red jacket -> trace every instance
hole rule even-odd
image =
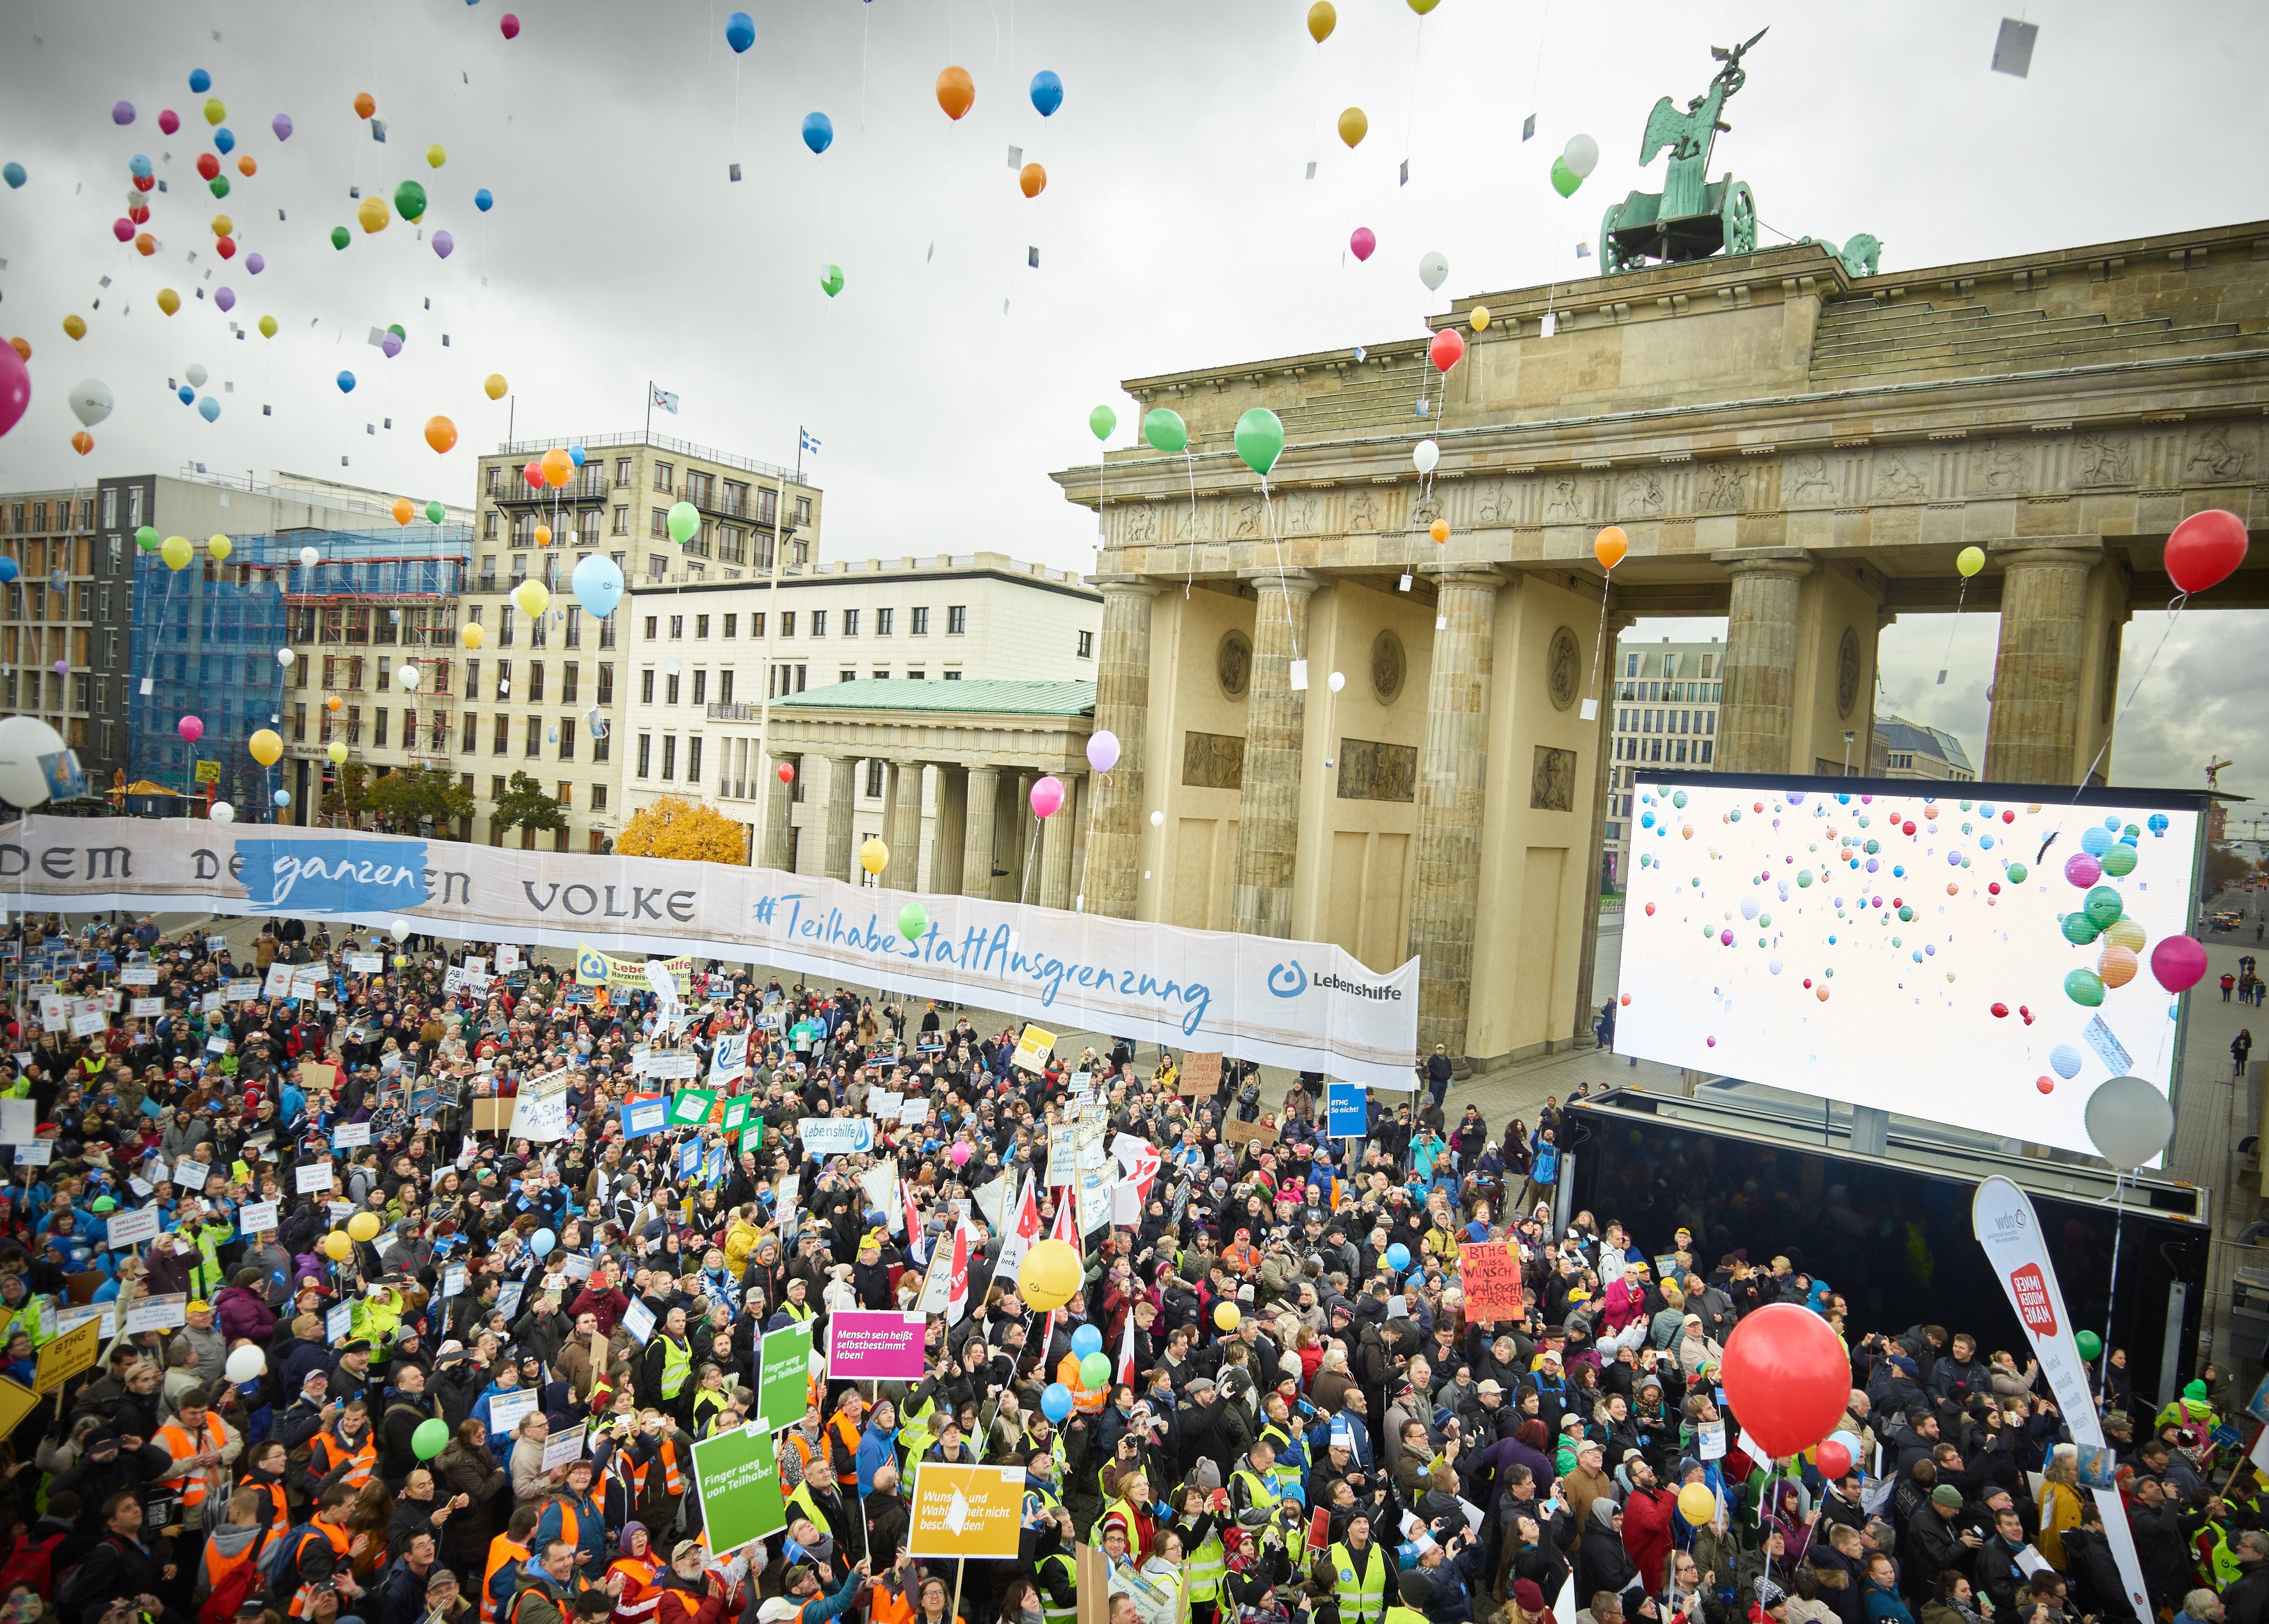
[[[1671,1490],[1659,1487],[1651,1490],[1632,1492],[1624,1505],[1623,1540],[1642,1583],[1651,1591],[1660,1588],[1672,1547],[1672,1523],[1676,1500]]]

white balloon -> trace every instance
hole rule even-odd
[[[390,927],[391,933],[398,941],[405,941],[413,932],[414,928],[412,922],[406,918],[398,917],[393,920]]]
[[[296,657],[294,651],[287,647],[277,651],[276,658],[280,666],[288,668],[294,663]]]
[[[1445,256],[1438,251],[1430,251],[1422,256],[1419,265],[1419,274],[1422,281],[1430,291],[1438,291],[1446,279],[1449,268]]]
[[[1330,691],[1335,694],[1343,690],[1346,680],[1343,673],[1334,670],[1328,675],[1327,684]]]
[[[1154,829],[1161,827],[1164,820],[1164,815],[1163,811],[1154,809],[1149,816],[1149,823]]]
[[[209,821],[215,823],[225,825],[233,823],[235,814],[233,805],[225,801],[215,801],[209,810]]]
[[[54,792],[48,763],[66,754],[63,740],[55,729],[34,717],[15,716],[0,720],[0,800],[21,809],[46,804]],[[68,765],[75,770],[75,759]]]
[[[256,1380],[265,1372],[267,1358],[260,1347],[248,1345],[238,1347],[228,1354],[224,1367],[225,1374],[231,1382],[240,1384]]]
[[[69,399],[70,408],[84,427],[91,427],[105,419],[113,410],[114,400],[109,388],[99,380],[89,378],[79,382],[71,391]]]
[[[1563,162],[1579,180],[1588,177],[1595,169],[1599,158],[1599,149],[1596,141],[1588,135],[1579,134],[1570,139],[1563,151]]]
[[[301,548],[299,557],[299,562],[303,566],[313,568],[321,562],[321,554],[315,547],[310,545]]]
[[[209,375],[206,369],[200,364],[192,363],[186,370],[184,375],[187,382],[193,388],[202,388],[206,381]]]
[[[395,675],[398,685],[406,691],[415,691],[418,685],[419,677],[418,669],[415,666],[406,663],[397,669]]]
[[[1430,438],[1418,442],[1414,448],[1413,458],[1415,468],[1421,475],[1431,475],[1438,465],[1439,455],[1438,445]]]
[[[2141,1166],[2163,1151],[2174,1130],[2174,1117],[2168,1097],[2152,1084],[2139,1077],[2125,1075],[2108,1080],[2089,1095],[2083,1118],[2088,1136],[2101,1155],[2116,1168],[2125,1172]]]

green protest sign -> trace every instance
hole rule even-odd
[[[728,1135],[738,1133],[745,1124],[753,1100],[746,1096],[737,1096],[726,1101],[721,1128]]]
[[[701,1126],[707,1122],[719,1097],[713,1090],[682,1090],[676,1094],[672,1101],[670,1123],[674,1127]]]
[[[699,1502],[711,1549],[721,1556],[751,1541],[785,1530],[787,1520],[778,1478],[774,1438],[763,1426],[737,1428],[696,1443],[691,1451]]]
[[[813,1349],[813,1325],[808,1320],[764,1335],[759,1359],[758,1414],[765,1427],[775,1430],[793,1426],[802,1421],[808,1404],[809,1364]]]

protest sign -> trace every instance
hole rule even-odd
[[[1466,1312],[1469,1320],[1483,1323],[1519,1320],[1524,1313],[1522,1281],[1519,1260],[1508,1243],[1494,1241],[1460,1244],[1460,1282],[1466,1296]]]
[[[489,1436],[492,1438],[508,1437],[521,1418],[536,1408],[541,1397],[530,1389],[491,1393],[488,1399],[490,1416]]]
[[[115,1212],[107,1218],[106,1229],[107,1244],[110,1249],[126,1248],[154,1239],[159,1229],[160,1212],[153,1206],[126,1211]]]
[[[1219,1091],[1222,1075],[1223,1054],[1217,1052],[1185,1052],[1176,1088],[1179,1094],[1193,1096],[1208,1096]]]
[[[1367,1094],[1360,1085],[1335,1081],[1327,1083],[1327,1104],[1328,1136],[1336,1139],[1360,1139],[1366,1135],[1368,1129]]]
[[[813,1347],[813,1326],[807,1321],[765,1333],[761,1341],[758,1377],[758,1414],[765,1425],[774,1430],[798,1424],[803,1418],[807,1406],[807,1384],[809,1359]]]
[[[861,1117],[807,1118],[800,1118],[798,1132],[807,1155],[816,1159],[836,1155],[863,1153],[873,1148],[874,1126],[871,1118]]]
[[[549,1473],[581,1458],[585,1451],[588,1426],[588,1421],[551,1435],[545,1441],[543,1458],[543,1470]]]
[[[321,1192],[332,1189],[334,1181],[334,1170],[330,1162],[325,1161],[298,1167],[295,1170],[295,1191],[300,1193]]]
[[[1036,1073],[1045,1071],[1046,1059],[1055,1044],[1057,1035],[1028,1022],[1023,1030],[1011,1061],[1015,1067]]]
[[[372,1128],[368,1122],[339,1124],[334,1128],[330,1141],[334,1148],[349,1148],[367,1146],[372,1142]]]
[[[512,1137],[525,1137],[535,1142],[550,1142],[566,1137],[570,1130],[570,1115],[566,1096],[570,1068],[562,1067],[538,1077],[525,1080],[520,1084],[509,1132]]]
[[[247,1202],[239,1210],[239,1228],[241,1233],[248,1235],[276,1230],[278,1226],[278,1203],[273,1201]]]
[[[622,1324],[641,1346],[649,1340],[656,1323],[652,1310],[642,1300],[633,1298],[620,1319]]]
[[[49,1393],[96,1362],[102,1332],[97,1318],[86,1320],[44,1345],[39,1352],[34,1385],[39,1394]]]
[[[1232,1118],[1223,1126],[1223,1137],[1225,1143],[1234,1145],[1254,1141],[1274,1144],[1278,1139],[1277,1128],[1269,1118],[1265,1117],[1250,1123]]]
[[[847,1380],[920,1381],[924,1369],[925,1315],[886,1310],[839,1310],[831,1317],[827,1372],[831,1378]]]
[[[960,1465],[926,1460],[917,1466],[905,1551],[918,1559],[966,1558],[1014,1558],[1018,1554],[1022,1505],[1026,1473],[1021,1466]]]
[[[671,1100],[669,1125],[676,1127],[699,1127],[708,1123],[719,1096],[714,1090],[680,1090]]]
[[[665,1131],[669,1125],[670,1102],[666,1096],[630,1096],[620,1107],[623,1137],[627,1140]]]
[[[761,1424],[734,1429],[696,1443],[692,1449],[694,1476],[705,1531],[713,1550],[727,1552],[782,1530],[787,1525],[779,1480],[774,1437]]]
[[[131,1336],[148,1331],[175,1330],[185,1325],[188,1297],[185,1292],[137,1298],[127,1310],[124,1329],[127,1335]]]

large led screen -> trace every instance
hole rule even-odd
[[[2095,791],[2077,801],[2039,788],[1861,780],[1681,779],[1642,781],[1635,791],[1614,1046],[1629,1055],[2088,1153],[2083,1116],[2088,1094],[2109,1077],[2131,1073],[2168,1089],[2174,1056],[2177,1005],[2151,973],[2151,947],[2191,926],[2199,843],[2198,802],[2185,798],[2138,806]]]

